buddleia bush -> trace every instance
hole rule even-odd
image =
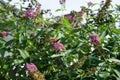
[[[119,73],[120,75],[120,68],[119,70],[120,64],[120,29],[119,22],[120,24],[119,15],[119,5],[113,5],[111,0],[102,1],[102,2],[98,4],[91,2],[89,2],[87,7],[83,6],[80,7],[81,11],[77,12],[76,11],[72,11],[68,14],[61,15],[60,17],[56,17],[52,15],[49,10],[41,10],[41,4],[35,0],[21,0],[22,4],[29,2],[28,7],[22,7],[18,8],[14,5],[10,4],[11,0],[7,1],[9,2],[0,1],[0,64],[1,62],[0,69],[0,79],[5,80],[62,80],[110,80],[119,80],[120,78]],[[55,11],[62,12],[66,10],[65,6],[67,1],[65,0],[60,0],[61,8]],[[50,13],[52,16],[51,18],[42,17]],[[95,5],[99,5],[98,9],[93,9],[97,6]]]

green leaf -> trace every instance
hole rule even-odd
[[[3,69],[7,70],[9,66],[10,65],[5,65],[4,64]]]
[[[22,56],[23,59],[27,59],[25,58],[29,57],[29,53],[25,50],[22,50],[18,49],[18,51],[19,51],[21,56]]]
[[[101,78],[106,78],[110,76],[110,73],[108,72],[100,72],[99,75]]]
[[[109,59],[110,62],[114,62],[120,65],[120,60],[113,58]]]
[[[57,9],[57,10],[54,11],[56,12],[61,11],[61,9]]]
[[[47,28],[44,28],[40,29],[40,30],[34,38],[33,36],[33,39],[37,39],[36,38],[44,33],[44,30],[45,32]]]
[[[116,75],[117,80],[120,80],[120,72],[118,70],[114,69],[114,73],[115,72],[117,76]]]
[[[15,64],[22,64],[20,63],[24,62],[24,60],[20,60],[16,59],[14,61]]]
[[[71,29],[71,25],[67,18],[63,18],[62,20],[63,20],[65,27],[68,27],[66,28]]]
[[[6,41],[2,38],[0,36],[0,43],[5,43]]]
[[[120,30],[115,28],[111,28],[112,31],[117,34],[120,34]]]
[[[52,58],[61,57],[61,56],[65,56],[65,54],[61,53],[63,54],[54,54],[50,57]]]

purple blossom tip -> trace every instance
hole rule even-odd
[[[34,72],[38,70],[35,64],[31,63],[26,63],[25,68],[26,66],[26,70],[27,70],[29,75],[34,73]]]
[[[56,52],[63,50],[65,50],[65,49],[64,45],[58,42],[55,42],[53,45]]]

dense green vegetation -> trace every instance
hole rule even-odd
[[[7,3],[3,1],[0,1],[0,80],[28,80],[28,77],[31,78],[36,71],[28,74],[29,70],[29,64],[33,63],[37,66],[32,70],[37,70],[43,73],[38,75],[44,75],[47,80],[120,80],[120,25],[115,25],[120,23],[120,5],[112,6],[111,0],[106,0],[105,2],[101,2],[99,9],[93,10],[94,6],[99,4],[89,3],[87,7],[82,7],[80,12],[71,11],[71,13],[61,17],[57,18],[45,19],[42,15],[46,14],[49,10],[43,11],[45,10],[40,10],[41,4],[34,0],[30,0],[30,5],[26,8],[22,7],[18,9],[14,6],[9,4],[10,1]],[[65,3],[60,3],[62,7],[55,11],[65,11]],[[33,80],[42,80],[40,79],[35,79],[33,76]],[[23,3],[28,1],[23,0]],[[86,22],[83,23],[84,19]],[[26,69],[26,64],[28,64]],[[36,8],[31,8],[34,7]]]

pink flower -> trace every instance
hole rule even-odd
[[[60,5],[61,4],[65,4],[66,0],[59,0]]]
[[[29,75],[33,74],[34,72],[38,70],[35,64],[31,63],[26,63],[26,65],[25,66],[27,70]]]
[[[98,36],[96,35],[98,34],[92,34],[90,37],[90,42],[91,44],[100,43],[100,40]]]
[[[58,42],[54,42],[56,43],[53,43],[54,48],[56,52],[63,50],[65,50],[65,49],[64,45]]]
[[[92,2],[88,2],[88,7],[92,6],[94,4]]]
[[[26,11],[26,15],[28,18],[32,18],[35,17],[36,13],[35,14],[34,9],[29,9]]]
[[[3,37],[7,37],[8,36],[8,32],[2,31],[4,32],[0,32],[0,33],[2,36]]]

